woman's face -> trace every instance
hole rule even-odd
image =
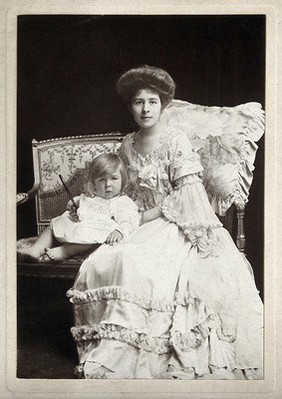
[[[145,129],[152,128],[159,120],[161,113],[162,108],[162,104],[159,96],[157,93],[144,89],[140,89],[133,98],[131,104],[131,112],[135,121],[139,126],[141,128]]]

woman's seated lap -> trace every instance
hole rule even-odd
[[[202,167],[184,133],[160,123],[160,114],[174,96],[175,83],[168,73],[158,68],[145,66],[127,71],[118,81],[117,90],[139,127],[138,131],[126,136],[119,152],[127,170],[129,181],[125,191],[138,207],[141,226],[114,247],[102,246],[85,260],[81,267],[73,288],[67,294],[74,307],[75,325],[71,330],[77,344],[79,359],[78,371],[83,378],[170,378],[186,379],[199,378],[207,379],[262,378],[262,339],[263,317],[262,304],[257,292],[248,261],[240,254],[229,235],[222,227],[211,207],[200,179]]]

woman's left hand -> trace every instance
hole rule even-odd
[[[162,211],[161,213],[160,207],[157,206],[157,207],[146,210],[143,212],[140,221],[140,225],[141,225],[148,222],[158,218],[162,216]]]
[[[123,237],[122,233],[121,233],[117,230],[115,230],[109,234],[105,242],[105,244],[112,245],[116,244],[121,241],[121,240]]]

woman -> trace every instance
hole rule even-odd
[[[74,306],[75,323],[72,332],[77,344],[80,363],[76,371],[84,378],[176,378],[185,379],[202,378],[207,379],[262,378],[262,304],[256,288],[249,263],[238,250],[212,210],[200,178],[202,167],[185,134],[179,130],[163,125],[160,120],[161,113],[174,96],[175,84],[169,74],[161,69],[145,66],[127,71],[118,81],[117,89],[139,127],[138,131],[126,136],[121,147],[120,154],[127,166],[130,182],[126,193],[137,203],[141,216],[139,229],[126,239],[114,246],[103,245],[86,259],[80,269],[73,288],[67,293]]]

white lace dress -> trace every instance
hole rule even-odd
[[[105,199],[97,196],[93,197],[89,197],[82,194],[74,199],[79,199],[79,207],[77,213],[80,221],[74,222],[69,218],[69,212],[67,211],[62,215],[52,219],[50,226],[56,239],[62,243],[95,244],[104,242],[110,233],[116,229],[120,231],[125,237],[132,233],[139,225],[139,218],[138,209],[134,202],[126,195],[117,196],[111,199]]]
[[[73,287],[67,294],[74,307],[75,326],[71,330],[77,345],[79,360],[78,373],[85,378],[100,378],[102,365],[108,372],[102,376],[108,378],[213,378],[231,378],[240,371],[242,378],[250,375],[248,370],[245,374],[239,370],[262,369],[263,306],[255,285],[251,267],[246,259],[238,250],[227,231],[223,228],[210,205],[199,175],[202,168],[185,135],[170,127],[163,132],[159,147],[146,156],[140,155],[134,148],[134,133],[125,137],[120,153],[128,167],[131,183],[127,192],[141,210],[160,206],[164,216],[143,225],[121,243],[112,247],[103,245],[83,262]]]

